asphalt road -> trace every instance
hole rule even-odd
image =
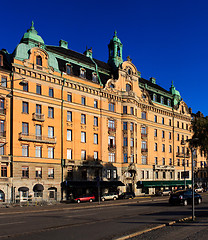
[[[92,203],[70,204],[61,204],[56,206],[40,207],[27,207],[8,209],[0,209],[0,240],[8,238],[12,240],[41,240],[45,239],[56,240],[74,239],[79,240],[88,239],[92,240],[111,239],[116,239],[123,236],[150,228],[189,216],[191,216],[191,206],[169,206],[167,197],[159,197],[155,198],[143,198],[131,200],[122,200],[103,202],[99,206],[97,202]],[[196,215],[207,213],[208,199],[208,195],[206,192],[203,197],[203,203],[197,206],[196,207]],[[145,235],[139,235],[136,239],[155,239],[153,238],[146,238]],[[162,239],[167,239],[166,233],[164,233],[164,238]],[[164,231],[169,227],[167,227],[159,231]],[[171,227],[176,227],[175,225]]]

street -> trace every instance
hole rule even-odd
[[[90,239],[94,240],[103,239],[116,239],[123,236],[167,223],[176,220],[191,216],[191,206],[170,206],[168,203],[168,197],[148,197],[146,198],[139,198],[132,200],[122,200],[102,202],[99,206],[97,202],[76,204],[61,204],[54,206],[30,207],[0,209],[0,226],[1,230],[0,235],[0,239],[9,238],[13,240],[28,240],[39,239],[37,240],[48,239],[52,240],[61,239],[74,239],[78,240],[85,239]],[[207,215],[208,197],[208,193],[203,193],[203,203],[199,205],[196,205],[196,215]],[[153,232],[164,231],[164,240],[169,227],[166,227],[162,229]],[[133,238],[136,239],[147,239],[144,234]],[[175,224],[171,227],[178,229],[182,223],[178,223],[180,225]],[[149,233],[149,239],[158,239],[156,238],[151,238],[151,232]],[[190,229],[194,223],[189,223]]]

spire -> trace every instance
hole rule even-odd
[[[108,61],[109,65],[110,65],[114,68],[118,68],[120,64],[124,63],[123,62],[122,55],[123,45],[120,40],[117,36],[117,32],[115,29],[114,34],[113,38],[110,41],[109,46],[108,44],[109,53],[109,57]]]

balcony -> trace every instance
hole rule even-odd
[[[45,115],[43,114],[38,113],[34,113],[32,114],[33,120],[44,122],[42,121],[45,121]]]
[[[147,138],[147,134],[145,133],[141,133],[141,138]]]
[[[34,134],[25,134],[21,132],[20,134],[19,132],[19,140],[23,141],[34,142],[46,143],[50,143],[55,144],[56,142],[56,137],[41,136],[37,136]]]
[[[141,148],[141,152],[148,152],[148,149],[146,148]]]
[[[116,149],[116,145],[114,144],[108,144],[108,150],[115,150]]]
[[[177,152],[176,155],[176,157],[179,157],[184,158],[184,153],[181,152]],[[190,158],[190,153],[186,153],[185,156],[185,158]]]
[[[108,132],[116,132],[116,128],[108,127]]]
[[[0,108],[0,115],[5,115],[6,113],[6,109],[2,108]]]

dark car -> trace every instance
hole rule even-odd
[[[119,198],[122,199],[131,199],[135,198],[135,196],[134,192],[123,192],[120,196],[119,194]]]
[[[174,193],[172,193],[169,199],[169,203],[174,205],[179,204],[183,204],[185,206],[192,203],[192,190],[186,190],[181,191],[178,191]],[[200,194],[196,193],[194,193],[194,200],[196,204],[200,204],[202,202],[202,198]]]
[[[90,202],[95,201],[95,196],[93,195],[83,195],[79,197],[74,199],[74,201],[78,203],[83,202],[88,202],[89,201]]]

